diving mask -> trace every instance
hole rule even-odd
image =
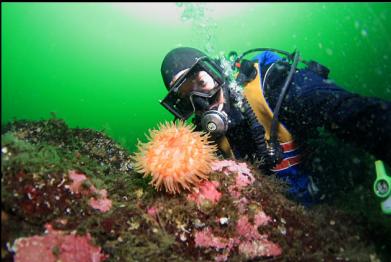
[[[216,100],[222,87],[225,82],[223,73],[220,67],[211,59],[205,56],[198,59],[194,65],[176,80],[167,95],[160,103],[176,117],[186,121],[191,115],[197,111],[203,112],[209,108]],[[207,79],[209,83],[204,83],[203,79]],[[207,88],[202,84],[208,84]]]

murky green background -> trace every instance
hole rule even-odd
[[[304,58],[317,60],[331,69],[331,78],[347,89],[365,95],[382,97],[391,101],[391,3],[246,3],[242,4],[136,3],[2,3],[2,124],[14,119],[49,119],[53,112],[70,126],[104,130],[129,149],[134,151],[137,138],[143,139],[148,128],[154,128],[159,121],[172,120],[172,116],[158,103],[167,94],[160,75],[161,60],[170,49],[180,46],[192,46],[216,55],[233,50],[240,52],[257,47],[272,47],[290,51],[298,48]]]

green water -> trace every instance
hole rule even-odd
[[[156,127],[157,123],[164,120],[172,120],[172,116],[159,103],[166,93],[160,74],[161,61],[168,51],[177,46],[192,46],[216,55],[233,50],[240,52],[257,47],[272,47],[290,51],[298,48],[304,58],[317,60],[331,69],[330,77],[347,89],[365,95],[382,97],[391,101],[391,3],[261,3],[227,4],[123,3],[2,3],[2,114],[2,125],[13,119],[49,119],[53,112],[70,126],[104,130],[133,152],[138,137],[142,140],[147,129]]]

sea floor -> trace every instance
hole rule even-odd
[[[38,121],[16,121],[2,127],[1,230],[1,256],[4,261],[124,261],[391,261],[391,219],[378,214],[372,216],[371,211],[381,209],[374,205],[367,207],[368,203],[377,203],[364,193],[358,209],[351,209],[352,204],[341,198],[337,201],[327,201],[311,208],[305,208],[284,195],[284,184],[272,177],[263,175],[249,163],[221,160],[207,182],[202,183],[197,192],[185,192],[174,195],[155,190],[149,183],[150,179],[134,171],[131,154],[103,132],[87,129],[69,128],[62,119],[53,119]]]

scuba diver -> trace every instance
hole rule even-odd
[[[302,168],[302,150],[306,140],[316,136],[319,127],[329,131],[344,142],[359,146],[386,164],[391,165],[391,102],[376,98],[366,97],[346,91],[327,79],[330,69],[314,61],[306,61],[301,58],[298,51],[291,53],[271,48],[256,48],[239,55],[235,52],[230,53],[230,59],[212,59],[200,50],[188,47],[180,47],[172,50],[164,57],[161,67],[161,74],[168,93],[160,103],[178,119],[186,121],[193,115],[192,123],[196,125],[196,130],[208,132],[218,145],[220,156],[251,161],[265,174],[274,174],[289,185],[288,195],[306,206],[310,206],[319,201],[320,194],[312,176]],[[258,52],[251,60],[244,59],[247,54]],[[298,69],[298,62],[305,64],[304,68]]]

